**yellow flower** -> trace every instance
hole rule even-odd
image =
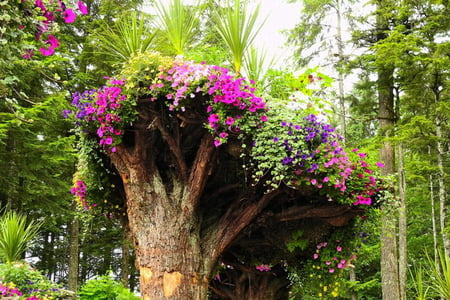
[[[323,289],[324,292],[328,291],[327,290],[327,286],[324,286]]]

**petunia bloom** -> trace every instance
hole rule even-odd
[[[81,13],[84,15],[88,14],[88,9],[84,2],[83,1],[79,1],[77,2],[78,6],[78,7]]]
[[[74,13],[72,9],[66,9],[63,13],[63,17],[65,21],[65,23],[72,23],[74,22],[76,18],[76,14]]]

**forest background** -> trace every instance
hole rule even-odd
[[[344,136],[347,148],[360,148],[373,157],[381,156],[381,161],[391,166],[384,171],[396,188],[394,201],[383,204],[379,215],[364,233],[368,235],[353,268],[345,276],[351,279],[349,296],[361,299],[407,299],[418,297],[416,273],[429,259],[438,263],[439,249],[448,257],[450,246],[447,228],[448,138],[448,72],[450,68],[448,3],[444,1],[371,1],[357,6],[351,1],[310,1],[301,1],[303,9],[296,26],[287,32],[289,47],[296,51],[288,61],[272,66],[255,50],[248,50],[242,73],[257,81],[263,96],[290,99],[306,109],[311,107],[325,118]],[[61,112],[70,108],[71,96],[77,91],[102,85],[118,63],[104,54],[108,47],[102,37],[113,34],[114,24],[120,24],[120,16],[130,15],[144,7],[141,1],[85,1],[90,13],[72,22],[57,24],[59,44],[55,55],[41,55],[32,59],[23,58],[25,49],[36,48],[30,40],[30,35],[20,27],[27,20],[14,1],[3,1],[1,14],[0,105],[1,207],[25,213],[31,219],[44,221],[35,243],[27,252],[27,259],[56,282],[60,282],[73,289],[99,274],[106,274],[110,271],[133,291],[138,286],[138,275],[133,265],[133,252],[119,212],[121,203],[114,196],[114,184],[98,184],[110,187],[93,196],[104,205],[88,212],[78,209],[70,192],[79,154],[76,149],[77,139],[72,130],[72,122],[63,118]],[[209,25],[196,31],[185,54],[187,58],[233,68],[228,51]],[[315,286],[306,279],[312,271],[301,265],[289,269],[292,282],[291,299],[315,299],[322,286]],[[312,94],[302,95],[295,91],[304,73],[325,78],[325,69],[334,80],[333,86],[311,86]],[[169,55],[176,55],[162,35],[154,34],[149,47]],[[200,4],[206,11],[204,22],[208,22],[208,9],[218,5],[217,1],[206,1]],[[343,84],[349,77],[358,79],[351,89],[344,89]],[[341,26],[348,23],[350,34],[347,40]],[[397,282],[388,288],[384,280]],[[116,211],[114,219],[107,216],[110,211]],[[311,70],[311,63],[320,68]],[[150,28],[153,17],[148,15]],[[429,297],[439,297],[431,291]],[[394,278],[382,278],[387,274]]]

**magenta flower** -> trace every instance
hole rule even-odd
[[[56,38],[55,36],[51,35],[49,35],[48,38],[47,43],[50,44],[50,47],[55,48],[59,47],[59,42]]]
[[[74,13],[72,9],[66,9],[63,13],[63,17],[65,22],[68,23],[72,23],[74,22],[76,18],[76,14]]]
[[[384,168],[385,167],[384,163],[380,162],[376,162],[375,165],[380,168]]]
[[[38,50],[40,51],[42,55],[46,56],[50,56],[54,54],[55,49],[51,47],[47,48],[44,48],[42,47]]]
[[[88,9],[84,2],[82,1],[78,1],[77,4],[79,9],[81,13],[81,14],[85,15],[88,14]]]

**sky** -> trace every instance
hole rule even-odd
[[[261,21],[267,18],[255,41],[255,45],[257,49],[266,49],[269,59],[272,55],[276,59],[278,63],[282,63],[285,58],[289,57],[293,53],[286,47],[287,36],[281,32],[282,30],[291,29],[299,22],[300,11],[301,7],[299,3],[287,3],[287,0],[259,0],[260,6],[259,18]]]

